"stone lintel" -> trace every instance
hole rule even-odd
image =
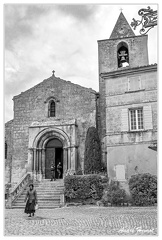
[[[39,122],[37,121],[32,123],[29,127],[30,128],[45,127],[52,127],[61,126],[59,127],[64,126],[68,126],[72,125],[77,126],[76,119],[71,119],[73,120],[59,120],[47,121]]]

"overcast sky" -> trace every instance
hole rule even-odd
[[[31,5],[19,4],[9,4],[4,6],[5,50],[5,121],[13,119],[13,96],[17,95],[39,83],[45,79],[49,78],[52,74],[52,70],[55,70],[55,76],[98,91],[98,51],[97,40],[108,39],[119,16],[121,10],[130,24],[133,19],[140,20],[138,13],[139,9],[149,6],[156,11],[157,6],[149,4],[145,5],[91,5],[86,4],[80,5],[53,5],[37,4]],[[157,26],[148,32],[148,38],[149,62],[151,64],[157,63]],[[134,34],[139,35],[140,26],[138,27]]]

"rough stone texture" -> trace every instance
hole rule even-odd
[[[108,164],[108,171],[111,178],[116,178],[115,165],[125,165],[126,178],[128,178],[135,173],[135,167],[137,166],[139,172],[149,172],[153,174],[157,174],[156,152],[147,148],[152,142],[157,140],[157,71],[156,73],[157,68],[156,64],[151,72],[146,72],[144,67],[144,71],[139,74],[132,73],[132,76],[137,77],[140,75],[141,83],[141,90],[130,92],[128,90],[128,80],[131,76],[121,76],[114,78],[105,79],[106,89],[106,133],[107,137],[106,140],[107,144]],[[138,108],[136,107],[143,107],[144,115],[144,130],[142,131],[131,132],[129,128],[129,119],[128,112],[126,117],[122,119],[122,109]],[[151,116],[145,115],[145,106],[150,107],[151,111]],[[149,129],[145,127],[149,117],[152,122]],[[123,129],[122,121],[128,122],[127,130]],[[152,66],[149,67],[153,68]]]
[[[135,35],[132,29],[128,23],[125,17],[122,12],[121,12],[117,21],[113,30],[111,34],[110,39],[121,38],[126,37],[130,37],[135,36]]]
[[[41,123],[45,122],[58,121],[76,119],[78,126],[77,130],[78,144],[79,145],[78,152],[78,166],[83,165],[82,163],[84,156],[84,143],[87,129],[91,126],[96,126],[96,93],[94,90],[85,88],[80,86],[53,76],[30,89],[13,98],[14,102],[14,111],[13,134],[13,151],[12,174],[12,181],[16,182],[22,177],[26,170],[25,169],[28,159],[29,133],[29,127],[33,122],[37,122]],[[48,100],[52,96],[56,102],[56,117],[48,117]]]
[[[150,152],[149,146],[151,142],[157,140],[157,65],[149,65],[148,60],[147,36],[134,36],[133,32],[130,31],[130,27],[127,22],[123,14],[121,13],[117,22],[109,39],[98,41],[99,81],[99,90],[100,94],[99,105],[99,131],[102,144],[103,159],[107,159],[107,167],[109,176],[112,178],[116,178],[115,165],[125,165],[126,178],[133,174],[133,170],[136,166],[139,167],[139,171],[147,171],[156,174],[156,152]],[[128,109],[137,107],[143,107],[144,115],[144,131],[129,133],[129,120]],[[118,45],[122,42],[128,46],[129,62],[129,66],[118,68],[118,61],[117,57]],[[139,89],[135,89],[138,91],[132,91],[128,88],[132,77],[139,79],[140,85]]]
[[[126,68],[132,69],[131,68],[143,66],[148,65],[148,59],[147,40],[147,36],[135,36],[133,37],[125,37],[121,39],[114,39],[102,40],[98,41],[98,50],[99,72],[99,91],[100,95],[99,102],[99,107],[98,116],[99,114],[98,123],[99,134],[102,144],[102,157],[103,163],[107,158],[106,154],[105,145],[106,145],[105,141],[106,129],[106,99],[105,95],[108,93],[106,91],[107,87],[105,81],[105,79],[100,76],[104,73],[107,73],[120,70],[120,71],[124,71],[124,69],[118,68],[117,57],[117,48],[119,43],[124,42],[128,45],[129,55],[129,67]],[[119,77],[119,84],[115,81],[111,81],[112,86],[107,86],[110,87],[110,94],[111,92],[111,88],[114,88],[114,83],[116,91],[121,91],[123,87],[126,88],[122,82],[121,84],[121,80]],[[148,85],[150,82],[149,80]],[[118,96],[115,97],[118,98]]]
[[[13,149],[12,147],[13,141],[12,143],[13,133],[13,120],[10,121],[5,124],[5,142],[7,145],[7,158],[5,158],[5,183],[7,183],[11,181],[11,174],[12,158]]]
[[[148,58],[147,39],[147,35],[143,35],[145,36],[124,37],[126,38],[118,39],[113,39],[99,40],[98,43],[99,64],[99,73],[109,72],[118,70],[117,55],[117,48],[119,43],[123,42],[127,44],[128,45],[129,57],[129,66],[130,68],[149,65],[148,64]]]

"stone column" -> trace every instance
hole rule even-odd
[[[38,149],[38,169],[37,180],[40,181],[42,180],[42,169],[41,167],[42,163],[41,165],[42,157],[42,149]]]
[[[36,152],[36,178],[38,181],[38,176],[39,162],[39,149],[37,147]]]
[[[77,147],[76,146],[72,146],[71,149],[71,169],[75,171],[77,170],[77,161],[76,156],[77,158]]]
[[[68,169],[71,169],[71,148],[70,147],[66,150],[68,150]]]
[[[34,153],[33,156],[34,154],[33,159],[33,180],[36,180],[36,149],[35,148],[33,149]]]
[[[42,149],[42,178],[45,179],[45,149]]]
[[[33,150],[34,149],[30,148],[28,150],[28,161],[26,165],[25,164],[26,171],[30,173],[32,177],[33,165]]]
[[[63,148],[63,178],[65,175],[65,173],[68,168],[68,159],[67,152],[67,148]]]

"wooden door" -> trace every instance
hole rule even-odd
[[[55,148],[47,148],[46,150],[46,154],[45,169],[45,177],[46,179],[50,179],[51,177],[51,164],[53,163],[55,166]]]

